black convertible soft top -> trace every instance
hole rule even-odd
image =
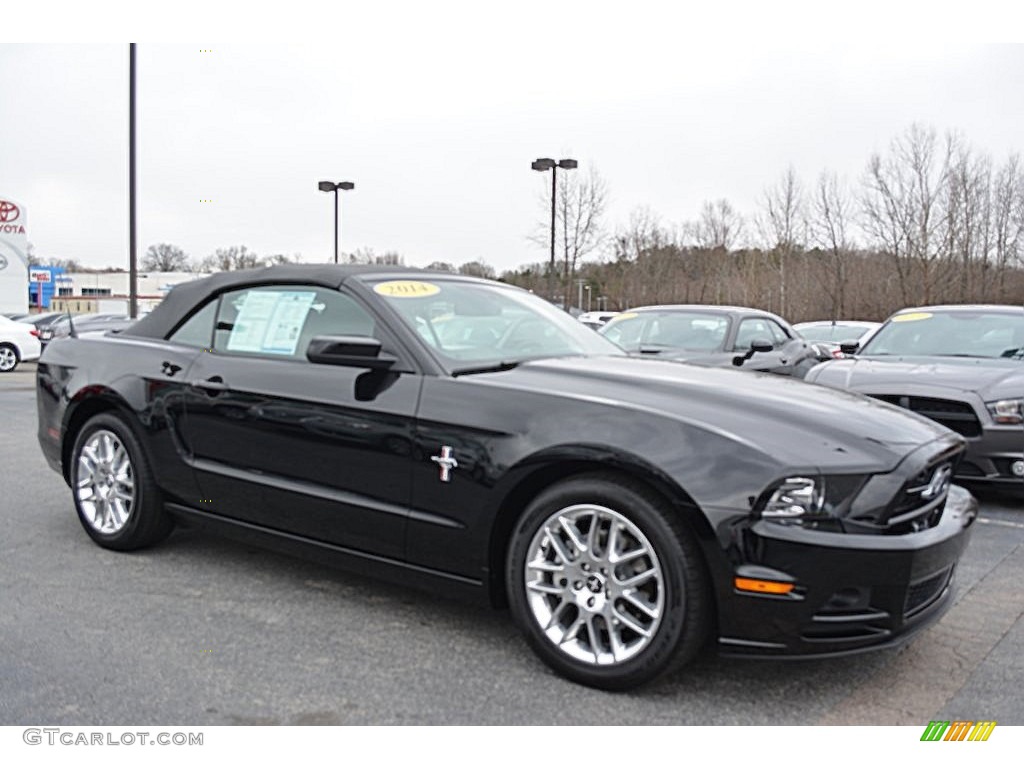
[[[403,276],[424,274],[425,270],[392,266],[316,264],[290,264],[263,268],[220,272],[207,277],[179,284],[172,289],[164,300],[150,313],[125,330],[121,335],[150,338],[166,338],[189,313],[207,299],[227,290],[231,290],[246,286],[272,283],[318,285],[335,289],[353,275]]]

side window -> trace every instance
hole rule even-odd
[[[220,303],[214,339],[214,350],[221,353],[281,358],[305,361],[307,347],[314,337],[324,335],[343,335],[374,336],[374,320],[354,299],[335,290],[313,286],[278,286],[248,288],[224,294]]]
[[[790,339],[784,328],[781,327],[778,323],[773,320],[766,322],[772,335],[775,347],[777,349],[785,345]]]
[[[640,345],[641,335],[645,325],[645,320],[641,316],[613,321],[602,334],[607,338],[626,349]]]
[[[174,331],[168,339],[173,342],[187,346],[209,349],[212,341],[214,324],[219,300],[215,299],[210,301]]]
[[[767,322],[762,319],[756,318],[748,318],[741,321],[739,327],[734,345],[733,351],[740,352],[745,352],[750,349],[752,342],[756,339],[765,339],[774,342],[774,337],[768,327]]]

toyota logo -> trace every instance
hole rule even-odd
[[[17,205],[8,201],[0,200],[0,223],[5,223],[12,222],[18,219],[20,215],[20,211]]]
[[[0,270],[4,270],[8,266],[8,262],[6,258],[6,257],[1,254],[0,255]]]

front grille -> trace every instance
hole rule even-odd
[[[949,582],[953,570],[949,568],[931,577],[910,586],[906,596],[904,608],[904,618],[910,618],[925,609],[939,598]]]
[[[935,527],[940,523],[948,494],[949,486],[962,456],[963,450],[960,446],[954,446],[930,457],[923,466],[917,465],[914,476],[904,479],[884,506],[867,508],[845,519],[844,528],[850,532],[901,535]]]
[[[910,410],[922,416],[929,418],[966,437],[977,437],[982,434],[981,423],[971,405],[965,402],[945,399],[884,394],[886,395],[870,395],[876,399]]]

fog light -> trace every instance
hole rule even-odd
[[[1020,477],[1024,477],[1024,460],[1016,460],[1011,465],[1011,471],[1015,476]]]

